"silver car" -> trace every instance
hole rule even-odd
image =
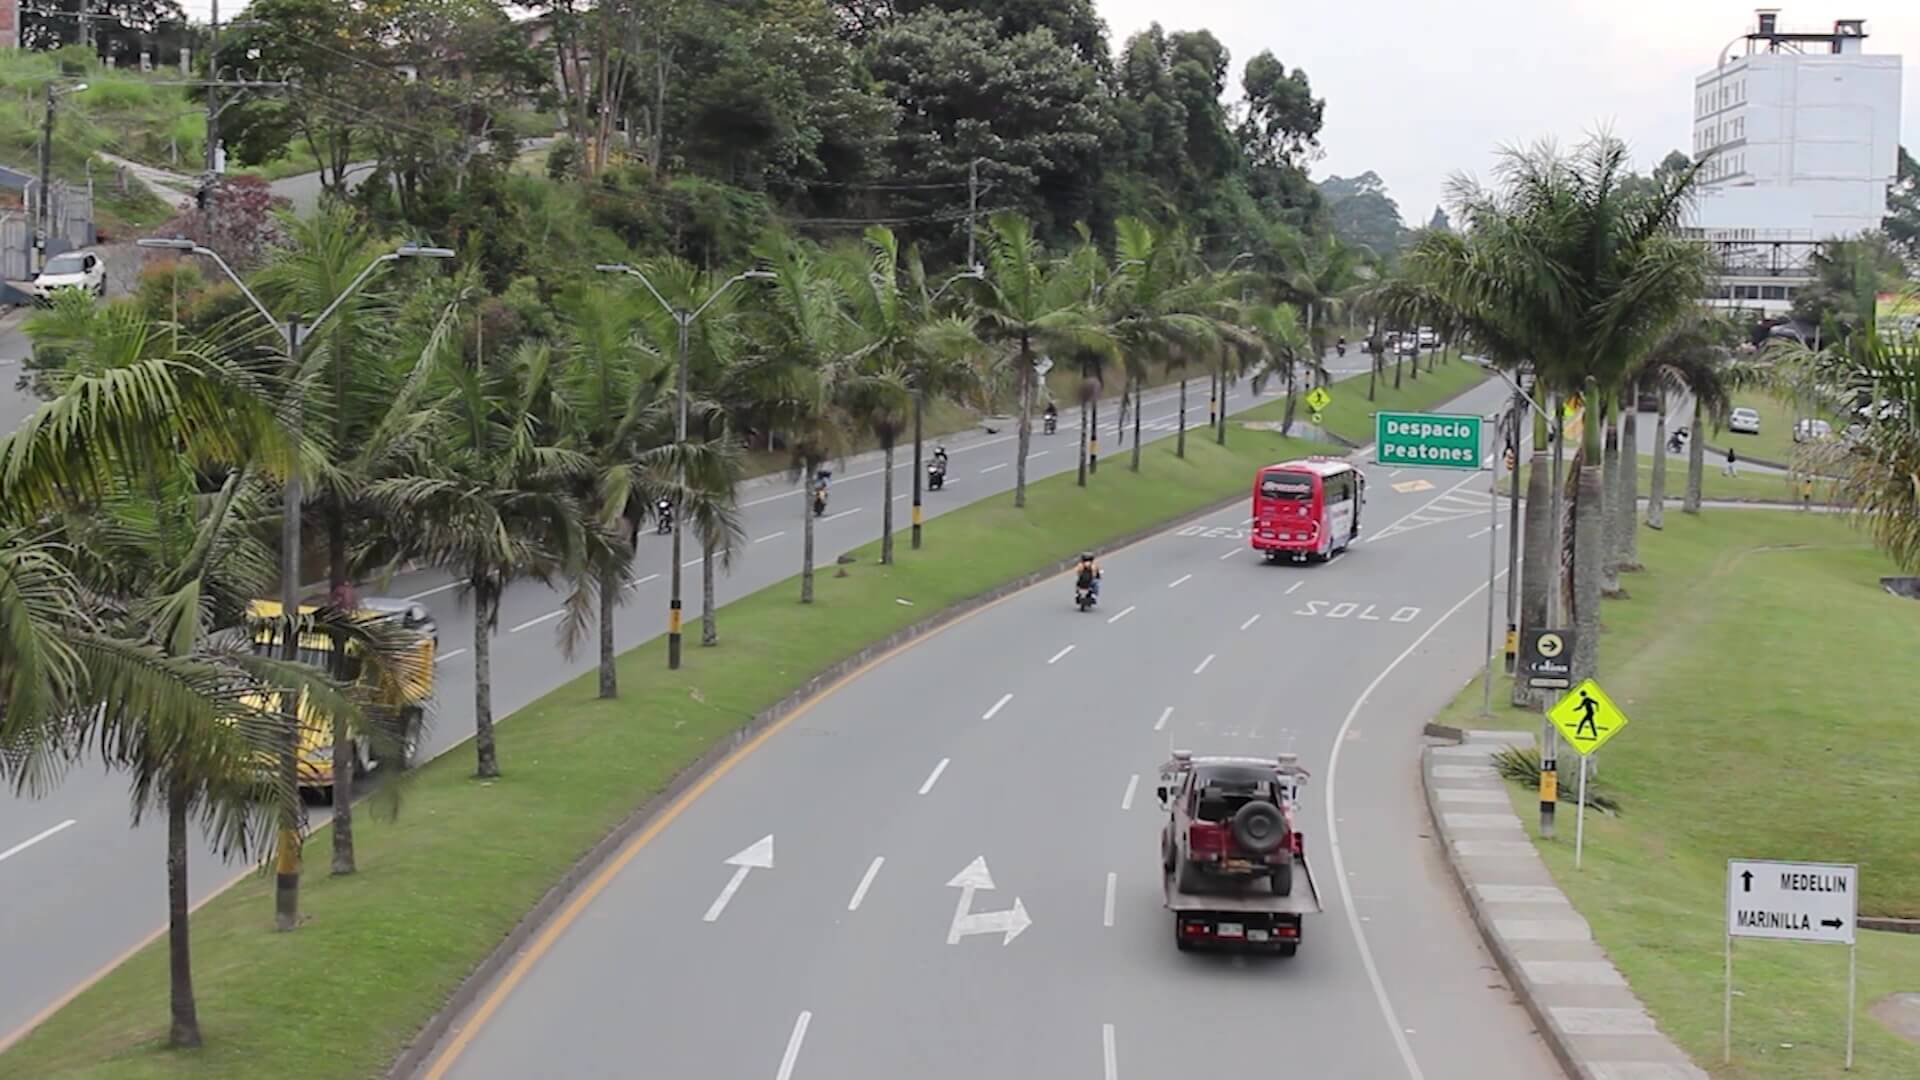
[[[1757,435],[1760,430],[1760,415],[1755,409],[1744,407],[1732,409],[1729,418],[1728,427],[1732,432],[1753,435]]]

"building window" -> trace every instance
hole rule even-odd
[[[1787,288],[1782,285],[1767,285],[1761,287],[1761,299],[1770,300],[1787,300]]]

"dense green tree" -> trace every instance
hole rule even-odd
[[[1899,151],[1897,174],[1888,196],[1888,213],[1883,222],[1883,229],[1895,246],[1899,248],[1910,265],[1920,265],[1920,164],[1904,146]]]
[[[1352,178],[1330,177],[1317,185],[1330,216],[1332,231],[1343,243],[1369,251],[1381,258],[1392,257],[1407,241],[1407,231],[1396,203],[1387,193],[1385,185],[1377,174],[1370,170]]]

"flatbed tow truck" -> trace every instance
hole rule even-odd
[[[1292,857],[1292,881],[1286,895],[1275,895],[1265,882],[1256,879],[1235,890],[1195,892],[1182,890],[1177,871],[1162,860],[1164,906],[1172,913],[1176,947],[1181,951],[1201,949],[1272,954],[1283,958],[1294,956],[1303,940],[1302,917],[1325,910],[1302,846]],[[1289,753],[1277,759],[1199,758],[1178,750],[1161,774],[1162,804],[1170,796],[1177,796],[1180,784],[1195,763],[1222,762],[1245,763],[1261,761],[1290,783],[1289,799],[1297,797],[1299,783],[1306,775]]]

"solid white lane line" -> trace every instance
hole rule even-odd
[[[950,758],[942,758],[918,790],[918,794],[923,796],[929,793],[950,763]]]
[[[1300,581],[1297,581],[1286,590],[1285,594],[1289,595],[1301,587],[1304,583],[1304,579]]]
[[[661,575],[657,573],[653,573],[634,581],[625,586],[628,588],[635,588],[658,579]]]
[[[1196,675],[1203,673],[1215,658],[1215,654],[1208,654],[1206,658],[1195,668],[1193,674]]]
[[[1131,774],[1124,793],[1121,805],[1122,810],[1130,810],[1133,803],[1139,780],[1139,774]]]
[[[1069,644],[1051,657],[1047,662],[1050,665],[1054,664],[1075,650],[1075,645]]]
[[[1174,710],[1173,706],[1168,706],[1163,710],[1155,724],[1153,730],[1157,731],[1163,730]]]
[[[1114,1025],[1110,1023],[1103,1023],[1102,1028],[1102,1037],[1105,1080],[1117,1080],[1117,1060]]]
[[[75,819],[68,819],[45,830],[34,836],[11,847],[0,853],[1,862],[29,848],[38,843],[51,837],[76,824]]]
[[[1175,580],[1168,585],[1169,588],[1174,588],[1179,586],[1192,578],[1193,574],[1187,574]]]
[[[1135,606],[1129,606],[1107,620],[1109,624],[1116,623],[1136,610]]]
[[[407,602],[416,602],[425,598],[458,588],[462,582],[451,582],[404,597]]]
[[[1106,877],[1105,897],[1103,911],[1103,926],[1110,928],[1114,925],[1114,918],[1116,895],[1117,875],[1113,872],[1109,872]]]
[[[1256,613],[1239,626],[1242,631],[1246,630],[1253,626],[1261,617],[1260,613]]]
[[[438,655],[434,661],[436,665],[443,662],[462,656],[468,652],[467,648],[462,647]]]
[[[753,540],[752,543],[756,544],[770,541],[786,535],[786,531],[782,530]]]
[[[857,910],[867,893],[884,862],[884,857],[876,856],[872,861],[862,877],[848,904],[848,911]]]
[[[1352,725],[1373,692],[1410,656],[1415,652],[1444,624],[1489,586],[1483,582],[1456,602],[1374,677],[1355,701],[1335,735],[1327,769],[1325,805],[1325,823],[1335,879],[1341,892],[1346,915],[1377,1002],[1411,1080],[1424,1080],[1424,1076],[1388,995],[1362,926],[1344,865],[1338,833],[1335,797],[1340,756]],[[1501,570],[1494,578],[1504,577],[1507,571]]]
[[[820,520],[823,524],[843,517],[860,512],[861,507],[855,507],[847,510],[826,516]]]
[[[562,616],[566,612],[562,609],[532,619],[510,628],[510,633],[517,633],[529,628]]]
[[[1219,561],[1224,561],[1240,554],[1243,549],[1236,548],[1228,551],[1219,557]]]
[[[1009,467],[1009,463],[1002,463],[979,470],[982,474],[989,473],[1005,468]]]
[[[804,1010],[799,1013],[777,1073],[776,1080],[791,1080],[792,1075],[811,1019],[811,1012]]]
[[[982,716],[982,720],[990,720],[1012,699],[1013,695],[1011,692],[1005,694],[988,710]]]

